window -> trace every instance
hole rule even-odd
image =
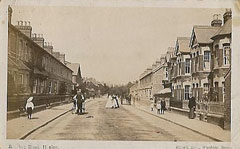
[[[230,46],[224,46],[223,51],[223,64],[226,65],[230,64]]]
[[[204,51],[204,62],[210,62],[210,51]]]
[[[225,82],[222,82],[222,93],[225,94]]]
[[[208,93],[209,89],[209,84],[207,83],[205,83],[203,84],[204,88],[204,92],[207,93]]]
[[[37,93],[37,84],[38,82],[36,78],[33,83],[33,93]]]
[[[189,100],[189,97],[190,85],[185,85],[184,96],[185,94],[185,100]]]
[[[185,73],[188,74],[190,73],[190,59],[186,59],[185,66]]]
[[[52,82],[49,82],[48,91],[48,93],[52,93]]]
[[[214,84],[216,89],[217,87],[218,89],[218,82],[216,82]]]
[[[20,74],[19,76],[19,80],[20,84],[24,84],[24,78],[23,74]]]
[[[193,84],[193,88],[195,88],[195,84]]]
[[[198,88],[198,83],[196,83],[196,88]]]

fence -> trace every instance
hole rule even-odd
[[[72,96],[70,95],[52,95],[48,94],[50,95],[30,95],[34,97],[33,102],[35,106],[46,105],[50,105],[52,103],[68,101],[70,101]],[[29,95],[16,95],[12,96],[8,96],[7,103],[7,111],[12,111],[19,110],[21,111],[24,107],[26,103],[26,100],[31,96]]]

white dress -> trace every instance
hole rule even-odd
[[[108,98],[108,100],[105,106],[105,108],[113,108],[114,104],[114,102],[112,98],[110,98],[112,97]]]

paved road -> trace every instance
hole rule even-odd
[[[185,128],[183,128],[170,122],[166,121],[130,106],[126,105],[121,106],[119,109],[106,109],[105,105],[108,99],[103,98],[97,99],[88,103],[87,106],[88,113],[84,115],[77,115],[69,113],[40,129],[35,132],[25,139],[58,140],[116,140],[139,141],[204,141],[214,141],[206,137],[200,135]]]

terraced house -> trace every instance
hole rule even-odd
[[[30,22],[22,21],[18,21],[18,24],[14,26],[11,23],[11,16],[12,10],[9,6],[8,40],[8,102],[12,102],[11,104],[7,104],[13,106],[8,108],[8,110],[12,110],[17,109],[23,105],[27,97],[32,96],[36,97],[35,99],[36,105],[46,103],[47,99],[49,103],[52,97],[54,101],[55,100],[59,100],[58,95],[62,94],[64,95],[71,94],[72,76],[72,70],[67,67],[62,61],[53,55],[49,53],[54,47],[45,44],[44,40],[43,35],[39,34],[32,34],[32,27],[30,26]],[[62,60],[66,58],[61,57]]]
[[[182,112],[188,112],[188,101],[190,93],[191,95],[196,98],[197,105],[196,112],[200,119],[219,125],[225,128],[230,128],[231,114],[231,44],[232,22],[231,18],[232,14],[231,10],[227,9],[223,16],[223,23],[218,13],[214,15],[210,25],[195,25],[192,30],[191,37],[177,37],[175,48],[169,47],[166,53],[165,62],[158,66],[153,65],[153,68],[146,71],[140,76],[140,90],[145,89],[145,96],[150,97],[158,91],[156,90],[163,90],[167,88],[171,89],[170,105],[174,110],[178,110]],[[160,77],[156,77],[157,72],[161,73]],[[158,68],[163,68],[160,72]],[[162,82],[160,86],[160,82]]]
[[[191,75],[190,62],[190,54],[189,56],[190,51],[189,44],[190,38],[188,37],[178,37],[176,42],[175,51],[176,60],[175,63],[175,71],[176,73],[172,83],[173,88],[172,92],[173,91],[174,96],[173,100],[179,102],[179,107],[182,108],[184,107],[185,103],[184,101],[187,101],[189,98],[191,83],[191,78],[190,80]]]

